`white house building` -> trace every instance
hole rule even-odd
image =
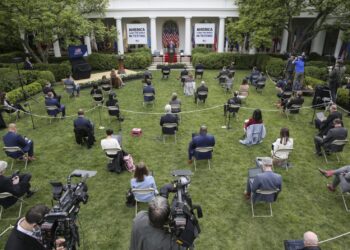
[[[189,57],[194,46],[203,46],[212,48],[218,52],[223,52],[228,49],[225,40],[225,20],[228,18],[239,18],[238,8],[232,0],[178,0],[174,1],[166,0],[110,0],[105,16],[105,22],[116,27],[118,34],[117,49],[118,53],[123,54],[132,48],[143,46],[151,48],[152,53],[165,51],[170,41],[175,42],[177,52]],[[337,31],[321,31],[313,40],[310,44],[310,52],[315,52],[321,55],[333,55],[337,57],[340,51],[342,43],[341,38],[341,32]],[[277,50],[281,53],[287,52],[288,32],[284,31],[277,39],[278,43]],[[301,30],[305,24],[310,21],[313,17],[306,14],[295,18],[295,21]],[[88,48],[88,53],[91,53],[91,37],[85,36],[84,41]],[[55,56],[61,56],[57,42],[54,46]],[[250,52],[255,52],[254,48],[250,48]]]

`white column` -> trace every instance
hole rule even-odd
[[[154,53],[155,50],[157,50],[157,46],[156,33],[157,35],[156,30],[156,17],[150,17],[150,26],[151,30],[150,34],[151,38],[151,53]]]
[[[25,34],[24,30],[20,29],[19,30],[21,40],[25,41],[23,40],[25,40]],[[29,53],[29,52],[25,46],[23,44],[23,47],[25,51],[25,53]]]
[[[324,42],[325,44],[326,31],[322,30],[324,31],[319,31],[312,41],[311,46],[310,52],[312,53],[313,52],[318,54],[321,55],[323,54]]]
[[[187,55],[191,55],[191,17],[185,17],[185,47],[184,54]]]
[[[90,36],[84,36],[84,43],[87,47],[87,52],[89,56],[92,52],[91,49],[91,41]]]
[[[342,39],[343,33],[343,32],[341,29],[339,32],[337,41],[334,53],[334,57],[337,58],[339,57],[339,55],[343,41]]]
[[[59,41],[57,35],[54,35],[53,38],[54,42],[53,43],[54,57],[61,57],[61,54]]]
[[[225,18],[227,17],[219,17],[220,19],[219,23],[218,46],[218,52],[224,52],[224,48],[225,32]]]
[[[286,52],[287,52],[288,40],[288,30],[286,29],[283,30],[281,45],[280,53],[283,54]]]
[[[122,22],[121,17],[117,17],[116,20],[116,26],[118,37],[118,54],[124,54],[123,37],[122,26]]]

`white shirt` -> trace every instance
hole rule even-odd
[[[280,159],[288,159],[289,153],[287,152],[276,152],[277,150],[284,149],[293,149],[293,138],[289,138],[286,144],[280,143],[281,138],[278,138],[273,144],[273,154]]]
[[[109,155],[114,155],[118,153],[121,149],[120,145],[117,139],[112,137],[107,137],[106,139],[102,139],[101,142],[101,146],[104,151]]]

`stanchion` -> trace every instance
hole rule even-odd
[[[99,118],[99,129],[102,130],[106,128],[102,126],[101,119],[101,111],[102,105],[100,104],[98,104]]]

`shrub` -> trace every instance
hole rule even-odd
[[[20,71],[21,75],[24,77],[25,81],[25,83],[31,83],[37,80],[38,79],[43,79],[51,82],[55,82],[55,78],[51,71],[47,71],[29,70],[22,70],[24,71]]]
[[[341,106],[347,109],[348,110],[350,110],[349,99],[349,89],[339,88],[337,92],[337,98],[336,102]]]
[[[126,68],[133,69],[143,69],[148,67],[152,62],[152,56],[150,53],[140,52],[135,52],[133,53],[129,53],[125,55],[125,59],[124,63]]]
[[[325,61],[307,61],[305,65],[308,66],[312,66],[322,68],[326,68],[328,65],[329,64]]]
[[[146,47],[140,47],[142,48],[138,48],[134,49],[132,53],[144,53],[151,54],[151,49]]]
[[[54,76],[54,81],[51,82],[59,81],[62,79],[67,78],[65,77],[71,73],[71,67],[69,62],[67,61],[60,64],[45,64],[39,63],[41,64],[35,64],[35,69],[40,70],[47,70],[52,72]]]
[[[7,93],[7,98],[8,98],[10,102],[15,103],[20,101],[23,100],[23,93],[21,87],[19,87]],[[42,88],[41,84],[38,82],[34,82],[25,86],[24,87],[24,91],[30,96],[32,96],[40,92],[41,92]]]
[[[327,80],[328,75],[327,68],[320,68],[313,66],[306,66],[305,69],[305,76],[308,76],[322,80]]]
[[[266,69],[269,75],[274,76],[272,77],[277,77],[283,75],[283,74],[285,67],[285,63],[282,59],[274,58],[270,58],[270,59],[267,65]]]
[[[70,61],[69,60],[68,56],[63,56],[61,57],[49,57],[48,62],[49,60],[50,65],[51,63],[54,64],[58,64],[62,63],[66,61]]]
[[[7,92],[20,86],[20,84],[18,80],[18,76],[17,72],[9,68],[0,68],[0,91],[4,91]]]
[[[7,53],[3,54],[0,54],[0,62],[3,63],[13,63],[13,58],[16,57],[20,57],[24,58],[25,55],[24,52],[19,51],[16,51]],[[22,64],[23,66],[23,63]]]
[[[210,53],[211,51],[212,53],[212,50],[204,47],[197,47],[193,49],[192,50],[192,55],[199,53],[206,54]]]
[[[319,79],[314,78],[309,76],[306,76],[304,80],[304,84],[308,86],[310,86],[314,89],[316,86],[317,85],[325,85],[326,83],[326,82]]]
[[[118,67],[118,60],[116,55],[110,54],[93,53],[87,57],[87,60],[88,62],[91,66],[93,70],[110,70],[114,68],[117,69]]]

